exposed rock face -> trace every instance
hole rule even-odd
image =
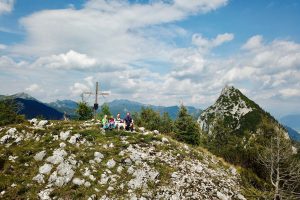
[[[238,90],[233,87],[226,86],[222,91],[220,96],[217,100],[214,105],[211,106],[202,113],[197,121],[202,129],[210,133],[215,123],[217,118],[223,119],[226,118],[230,119],[230,124],[231,128],[236,129],[240,128],[240,124],[241,118],[253,110],[258,109],[249,104],[252,102],[247,102],[245,96]]]
[[[78,130],[69,130],[68,126],[64,127],[59,124],[43,129],[36,130],[34,125],[26,127],[26,131],[18,131],[14,128],[5,128],[0,130],[0,139],[7,135],[13,138],[4,139],[0,146],[0,156],[13,169],[24,169],[20,171],[15,171],[15,175],[11,173],[6,174],[12,182],[8,182],[5,186],[5,191],[0,191],[4,199],[16,194],[16,188],[21,188],[21,182],[15,181],[19,179],[26,180],[26,194],[22,193],[21,199],[26,199],[27,195],[34,198],[45,199],[65,199],[67,194],[70,199],[122,199],[210,199],[214,200],[221,199],[245,199],[241,192],[240,176],[236,169],[209,153],[178,142],[169,137],[149,132],[148,134],[119,132],[103,135],[98,127],[86,129],[82,124],[70,124],[73,126],[82,127],[82,131],[89,130],[83,134]],[[7,159],[3,157],[5,151],[12,152]],[[14,138],[18,137],[22,138],[17,143]],[[19,151],[22,147],[25,151]],[[32,146],[38,148],[33,150]],[[84,195],[78,197],[78,194]]]

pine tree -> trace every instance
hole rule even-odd
[[[161,117],[160,124],[161,122],[160,126],[159,131],[163,133],[171,133],[174,129],[174,124],[172,120],[167,112],[166,113],[165,111]]]
[[[200,128],[198,124],[193,118],[191,115],[189,115],[185,106],[181,105],[179,113],[177,118],[175,121],[175,133],[178,140],[183,141],[190,144],[197,145],[200,143]]]
[[[79,102],[78,105],[76,112],[79,116],[79,120],[87,120],[92,118],[93,116],[93,112],[92,108],[88,106],[86,102]]]

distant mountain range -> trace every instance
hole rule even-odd
[[[110,102],[107,102],[108,105],[112,114],[115,116],[120,112],[121,116],[125,116],[127,112],[131,112],[132,113],[136,112],[140,112],[143,107],[149,107],[156,111],[160,112],[161,114],[165,112],[169,114],[172,119],[175,119],[179,110],[179,106],[170,106],[168,107],[151,105],[143,104],[138,102],[126,100],[124,99],[120,99],[118,100],[114,100]],[[60,111],[61,112],[65,112],[72,116],[73,115],[75,115],[75,111],[77,107],[77,103],[73,101],[69,100],[61,100],[63,101],[58,100],[58,101],[50,103],[48,105],[55,109]],[[187,107],[189,113],[196,118],[200,116],[201,112],[201,110],[191,106]],[[101,106],[98,111],[99,113],[101,109]]]
[[[281,123],[294,129],[298,131],[299,133],[300,131],[300,114],[296,114],[292,115],[287,115],[281,118],[280,121]]]
[[[58,100],[54,102],[48,103],[44,103],[40,101],[25,93],[20,93],[8,96],[0,95],[0,99],[7,98],[14,99],[23,106],[19,114],[24,114],[28,120],[35,117],[42,117],[46,119],[53,119],[58,120],[63,118],[63,113],[66,112],[71,118],[75,118],[76,114],[77,102],[70,100]],[[116,100],[106,103],[109,105],[111,113],[116,116],[119,112],[123,118],[126,114],[127,111],[132,113],[141,111],[142,107],[150,107],[156,111],[160,112],[161,114],[165,112],[169,114],[172,119],[175,119],[179,110],[179,106],[171,106],[167,107],[143,104],[138,102],[121,99],[122,100]],[[191,106],[187,106],[189,113],[197,119],[200,115],[202,110]],[[101,107],[97,110],[100,111]]]
[[[156,111],[160,112],[162,115],[165,111],[169,114],[172,119],[176,119],[179,110],[179,106],[167,106],[169,107],[150,105],[144,104],[137,102],[122,99],[120,100],[115,100],[111,102],[107,103],[108,104],[113,115],[116,116],[117,112],[121,114],[121,116],[125,116],[127,111],[132,113],[136,112],[140,112],[143,107],[149,107]],[[200,116],[202,110],[191,106],[187,106],[187,107],[189,114],[190,114],[196,118]]]
[[[288,131],[289,135],[292,140],[300,142],[300,133],[292,128],[291,128],[287,126],[285,126],[286,130]]]
[[[63,113],[58,111],[55,109],[41,102],[29,95],[25,93],[18,93],[13,95],[7,96],[2,95],[1,94],[0,99],[14,99],[21,107],[19,114],[23,114],[28,119],[39,117],[47,119],[55,120],[59,120],[63,118]]]

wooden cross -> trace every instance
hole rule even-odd
[[[99,95],[106,96],[110,95],[110,92],[106,91],[105,92],[101,92],[99,89],[99,85],[97,81],[96,83],[95,96],[95,101],[93,109],[94,109],[94,118],[96,121],[96,111],[97,111],[99,106],[98,103],[98,97]],[[94,95],[93,94],[92,92],[84,92],[81,94],[82,100],[83,102],[84,100],[84,94]]]

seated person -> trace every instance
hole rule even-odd
[[[116,128],[115,118],[114,120],[113,115],[109,120],[109,129],[113,129]]]
[[[107,119],[107,115],[104,115],[104,116],[102,120],[103,129],[108,129],[109,128],[109,124]]]
[[[125,129],[128,131],[130,130],[132,132],[134,128],[133,120],[132,117],[131,117],[129,112],[127,112],[127,114],[124,120],[126,125]]]
[[[123,119],[120,118],[120,113],[118,113],[117,116],[116,121],[116,125],[119,131],[120,127],[121,128],[125,129],[126,126]]]

